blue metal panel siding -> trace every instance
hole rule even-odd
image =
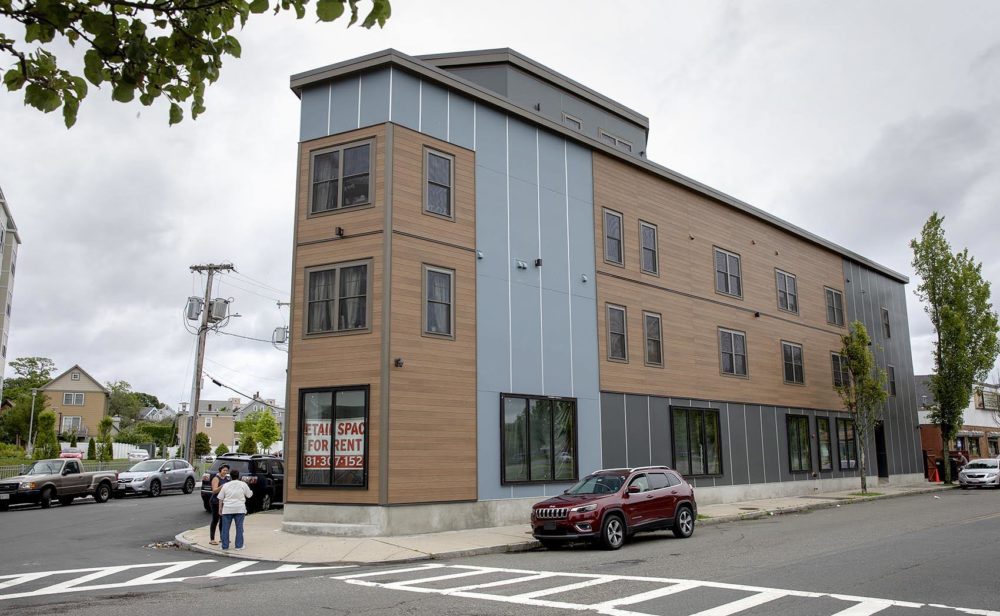
[[[439,86],[424,82],[421,87],[420,114],[420,131],[441,140],[448,140],[449,93]]]
[[[579,397],[577,401],[578,433],[578,462],[579,476],[581,477],[590,472],[602,468],[602,412],[601,397]]]
[[[335,134],[359,128],[359,101],[361,77],[359,76],[331,83],[329,134]]]
[[[391,90],[392,96],[390,117],[391,121],[416,131],[420,131],[420,110],[422,81],[406,72],[391,69]]]
[[[544,288],[554,290],[566,295],[570,292],[569,259],[569,234],[552,232],[542,235],[539,256],[543,261],[543,265],[540,269],[541,283]],[[539,215],[542,229],[554,229],[565,230],[567,225],[567,201],[565,195],[543,187],[540,191]],[[562,304],[567,305],[568,297],[563,297]]]
[[[745,405],[746,425],[746,438],[749,452],[750,478],[750,483],[762,483],[766,482],[765,452],[762,438],[762,411],[760,405]]]
[[[390,73],[399,73],[390,69],[367,73],[361,75],[360,110],[360,117],[359,126],[369,126],[390,121],[390,87],[391,82]]]
[[[536,287],[540,286],[540,274],[534,263],[539,254],[538,197],[538,189],[536,184],[526,182],[511,176],[508,181],[509,191],[509,222],[510,264],[512,279],[520,283]],[[516,262],[520,261],[526,265],[526,269],[519,269]]]
[[[726,429],[728,433],[725,441],[729,450],[728,464],[725,468],[725,472],[729,477],[732,484],[745,484],[750,482],[750,473],[748,463],[748,437],[746,429],[746,418],[745,405],[730,403],[726,405]]]
[[[325,136],[328,116],[330,89],[328,85],[322,85],[306,89],[301,93],[300,112],[300,140],[304,141]]]
[[[507,117],[493,110],[480,105],[476,105],[475,122],[475,143],[477,174],[480,167],[484,167],[503,174],[507,175]]]
[[[542,345],[545,350],[543,357],[544,391],[570,392],[573,390],[572,375],[572,363],[568,343],[572,336],[571,324],[566,317],[569,306],[569,294],[546,288],[542,288],[542,320],[544,327],[542,334]],[[545,267],[549,267],[546,261]]]
[[[625,412],[625,398],[624,394],[601,393],[601,423],[602,451],[603,457],[601,466],[605,468],[627,467],[627,446]]]
[[[448,131],[448,140],[452,143],[468,149],[475,149],[475,127],[476,105],[471,100],[462,97],[449,94],[448,111],[449,120]]]
[[[650,464],[657,465],[665,465],[669,466],[672,462],[672,449],[670,437],[670,420],[668,399],[654,397],[649,399],[650,454]]]
[[[529,285],[518,282],[512,282],[510,289],[511,323],[512,387],[513,393],[540,394],[549,393],[544,390],[544,377],[542,373],[542,329],[540,299],[538,285]]]
[[[650,439],[648,407],[650,399],[646,396],[627,395],[626,400],[625,418],[626,422],[626,437],[629,443],[627,465],[631,467],[646,466],[650,464]]]

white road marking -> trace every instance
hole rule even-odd
[[[751,595],[690,615],[695,616],[731,616],[784,597],[795,597],[808,599],[829,598],[853,604],[829,616],[870,616],[891,607],[914,609],[929,607],[954,611],[975,616],[1000,616],[1000,611],[952,607],[940,604],[927,604],[870,597],[760,587],[707,581],[639,576],[559,572],[459,565],[429,564],[418,566],[338,576],[330,578],[354,585],[422,593],[426,593],[520,605],[595,612],[604,616],[650,616],[640,612],[630,611],[620,608],[679,594],[692,589],[707,588],[747,592]],[[659,588],[592,604],[545,600],[539,598],[618,581],[637,581],[664,585]],[[520,584],[556,577],[581,579],[581,581],[513,595],[504,595],[474,592],[481,589]],[[480,584],[462,585],[445,588],[429,588],[420,585],[430,582],[468,577],[485,574],[514,574],[519,577]],[[418,573],[424,571],[439,573],[431,576],[392,582],[379,582],[368,578],[406,573]]]
[[[287,564],[268,569],[248,571],[242,570],[261,563],[257,561],[241,561],[226,565],[209,574],[174,577],[169,577],[178,572],[197,566],[217,562],[213,560],[186,561],[112,566],[4,575],[0,576],[0,591],[19,585],[55,576],[70,575],[75,577],[38,589],[15,593],[0,594],[0,601],[26,597],[31,597],[97,590],[158,585],[181,582],[193,579],[212,579],[243,576],[341,569],[354,567],[354,565],[306,567],[299,565]],[[87,584],[123,572],[150,570],[152,571],[126,581],[101,584]]]

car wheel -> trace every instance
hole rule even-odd
[[[270,493],[265,493],[262,498],[260,504],[259,511],[267,511],[271,509],[272,503],[272,497]]]
[[[195,483],[193,478],[188,477],[184,485],[183,490],[183,494],[191,494],[194,490],[194,485]]]
[[[73,502],[73,497],[71,496],[63,496],[58,498],[59,502],[62,506],[68,506],[72,504]]]
[[[41,508],[46,509],[51,506],[51,501],[54,496],[54,492],[51,488],[47,488],[42,491],[39,502]]]
[[[111,487],[105,482],[101,482],[95,491],[94,496],[95,502],[99,503],[103,503],[109,500],[111,496]]]
[[[0,501],[0,512],[8,511],[9,509],[9,502],[6,500],[2,501]]]
[[[148,495],[151,497],[158,497],[161,493],[161,485],[159,481],[153,480],[150,485]]]
[[[689,538],[694,532],[695,519],[691,509],[686,506],[681,506],[676,513],[673,528],[673,534],[678,538]]]
[[[616,550],[620,548],[624,544],[626,532],[624,522],[620,516],[613,514],[605,517],[602,527],[601,534],[601,544],[605,549]]]
[[[557,550],[563,546],[563,542],[555,540],[547,539],[539,539],[542,546],[548,550]]]

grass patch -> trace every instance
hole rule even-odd
[[[853,493],[849,493],[849,496],[856,497],[863,497],[867,498],[868,497],[883,496],[883,493],[873,492],[864,493],[860,492]]]
[[[698,514],[696,519],[699,520],[705,520],[710,519],[713,517],[711,516],[702,514]]]

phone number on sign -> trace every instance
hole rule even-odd
[[[340,470],[363,469],[364,465],[364,456],[360,455],[344,455],[342,456],[334,456],[334,466],[335,470]],[[304,457],[304,468],[311,470],[317,470],[328,469],[330,465],[330,456],[324,455],[308,455]]]

